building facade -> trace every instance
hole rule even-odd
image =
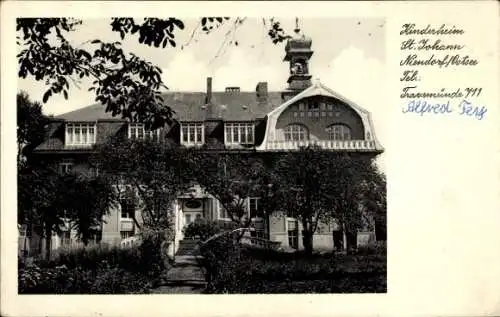
[[[98,104],[60,115],[52,119],[47,137],[35,150],[33,154],[46,161],[57,162],[61,172],[78,172],[93,176],[99,171],[90,165],[88,160],[94,145],[104,142],[111,136],[133,139],[169,139],[185,147],[208,145],[229,151],[233,150],[255,152],[259,153],[293,151],[305,146],[314,144],[331,151],[357,152],[372,156],[382,153],[383,149],[376,137],[375,129],[369,112],[317,81],[312,82],[309,70],[309,61],[313,54],[311,40],[297,32],[297,36],[289,40],[285,48],[285,62],[289,63],[288,89],[281,91],[269,91],[267,82],[257,82],[255,91],[241,91],[239,87],[228,87],[223,91],[212,91],[212,78],[207,78],[206,92],[170,92],[163,95],[165,103],[175,111],[175,123],[154,131],[145,131],[143,124],[131,123],[105,112],[105,107]],[[229,217],[215,198],[197,188],[194,196],[179,197],[174,206],[175,230],[175,240],[171,252],[175,251],[183,237],[182,228],[199,218],[222,221],[226,221]],[[258,216],[254,219],[255,229],[251,235],[279,242],[283,248],[301,249],[302,244],[300,223],[293,217],[272,216],[266,230]],[[117,244],[138,233],[131,216],[139,212],[131,202],[123,201],[117,210],[112,210],[106,219],[96,240],[113,244]],[[334,224],[320,225],[314,237],[315,248],[333,248],[336,233],[342,230]],[[69,232],[60,237],[55,237],[55,246],[74,244],[73,233]],[[259,198],[248,198],[247,207],[250,215],[258,214]],[[367,233],[360,232],[360,240],[373,236],[373,226],[368,226]]]

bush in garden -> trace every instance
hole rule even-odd
[[[204,220],[198,220],[191,223],[183,229],[183,233],[185,238],[198,238],[204,241],[210,237],[222,231],[218,223],[214,221]]]

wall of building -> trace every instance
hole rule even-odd
[[[307,127],[310,140],[329,140],[329,135],[326,129],[333,124],[344,124],[351,127],[352,139],[362,140],[365,139],[364,134],[365,130],[360,116],[352,108],[338,100],[332,98],[320,97],[315,96],[301,100],[291,105],[285,109],[278,119],[276,125],[276,135],[278,140],[284,140],[284,129],[291,124],[301,124]],[[325,103],[325,110],[320,109],[316,111],[308,111],[307,104],[317,102],[318,104]],[[300,111],[299,104],[304,104],[304,110]],[[332,110],[328,110],[327,104],[332,104]],[[309,116],[309,112],[311,112],[311,116]],[[314,116],[317,112],[318,116]]]

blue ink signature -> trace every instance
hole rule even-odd
[[[450,101],[442,103],[435,103],[429,102],[425,100],[412,100],[408,102],[406,107],[402,109],[402,113],[414,113],[424,117],[424,114],[439,114],[437,115],[445,114],[454,113],[455,111],[453,106]],[[487,109],[485,106],[474,105],[473,103],[469,101],[464,99],[456,106],[457,113],[462,116],[472,117],[478,120],[482,120],[486,117]]]

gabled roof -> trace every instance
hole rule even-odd
[[[212,92],[212,102],[214,106],[214,113],[224,121],[249,121],[265,117],[268,112],[282,104],[281,92],[268,92],[267,103],[258,103],[256,92]],[[181,121],[202,121],[206,119],[207,109],[205,106],[206,92],[170,92],[162,95],[166,104],[175,111],[175,118]],[[82,121],[115,120],[122,121],[121,116],[113,117],[110,112],[105,112],[105,107],[101,104],[95,104],[80,109],[56,116],[55,119],[59,119],[67,121]]]

